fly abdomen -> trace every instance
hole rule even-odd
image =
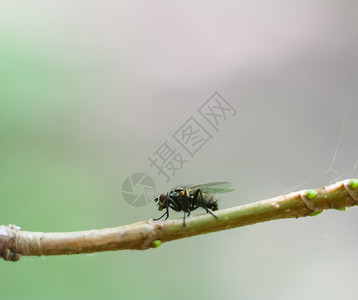
[[[200,192],[196,200],[196,205],[200,207],[207,208],[213,210],[213,211],[218,210],[218,203],[216,199],[210,194],[202,192],[201,194]]]

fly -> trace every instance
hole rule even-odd
[[[186,226],[185,220],[186,216],[190,216],[190,213],[200,207],[217,219],[218,217],[212,212],[218,210],[218,203],[214,196],[214,194],[234,191],[231,188],[232,184],[229,182],[214,182],[210,183],[191,186],[181,186],[173,189],[169,192],[158,196],[158,197],[153,200],[158,203],[158,210],[165,210],[165,213],[160,217],[153,220],[159,220],[166,216],[165,220],[169,218],[169,207],[175,211],[179,212],[183,211],[184,215],[183,226]]]

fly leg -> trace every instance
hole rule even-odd
[[[152,220],[157,221],[161,219],[166,215],[168,215],[168,212],[167,211],[160,217]],[[167,217],[168,219],[168,216]]]
[[[166,215],[165,221],[166,220],[169,218],[169,206],[170,204],[168,202],[168,198],[166,198],[165,201],[166,212],[159,218],[154,219],[152,220],[156,221],[161,219]]]
[[[168,200],[170,202],[169,204],[170,208],[171,208],[176,211],[180,212],[182,209],[173,199],[169,197]],[[184,209],[184,216],[183,227],[186,227],[185,218],[185,207]]]
[[[206,212],[211,214],[211,215],[217,219],[219,218],[208,208],[205,208]]]
[[[178,205],[172,198],[168,197],[167,200],[168,202],[169,200],[168,206],[170,206],[173,210],[177,211],[181,211],[181,209]]]
[[[196,202],[195,196],[194,196],[192,201],[190,202],[190,206],[189,213],[189,215],[191,211],[193,211],[198,208],[198,207],[195,202]]]
[[[169,208],[171,208],[176,211],[180,211],[181,210],[179,206],[177,204],[171,197],[167,197],[165,200],[165,205],[162,206],[165,206],[166,211],[160,218],[154,219],[152,220],[158,220],[162,218],[166,215],[165,221],[166,220],[169,218]]]
[[[195,203],[197,199],[200,195],[200,201],[201,207],[203,207],[206,211],[206,212],[211,214],[211,215],[217,219],[219,218],[208,208],[206,206],[203,199],[202,191],[199,189],[195,192],[194,197],[194,201]]]
[[[183,220],[183,227],[186,227],[186,221],[185,223],[186,218],[186,214],[188,211],[188,216],[190,216],[191,208],[191,203],[189,202],[187,197],[186,197],[183,202],[184,219]]]

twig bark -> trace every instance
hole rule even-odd
[[[15,261],[19,260],[21,256],[64,255],[128,249],[141,250],[158,247],[161,243],[202,234],[278,219],[293,218],[318,215],[322,210],[329,209],[343,210],[347,207],[358,205],[358,179],[350,179],[314,190],[304,190],[269,199],[216,212],[218,219],[213,218],[209,213],[193,217],[187,219],[187,226],[183,227],[182,219],[163,221],[143,221],[129,225],[105,229],[63,233],[52,233],[23,231],[16,225],[0,226],[0,256],[6,260]]]

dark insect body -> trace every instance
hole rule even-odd
[[[153,200],[158,203],[158,210],[164,210],[165,208],[165,213],[160,217],[153,220],[159,220],[166,216],[165,220],[169,218],[169,208],[174,210],[178,212],[183,211],[184,215],[183,226],[186,226],[185,220],[187,215],[189,217],[191,212],[201,207],[205,210],[216,218],[218,217],[212,212],[218,210],[218,203],[212,194],[228,192],[232,191],[231,187],[231,183],[227,182],[212,182],[214,183],[203,184],[192,186],[186,186],[178,187],[173,189],[169,192],[161,195]]]

